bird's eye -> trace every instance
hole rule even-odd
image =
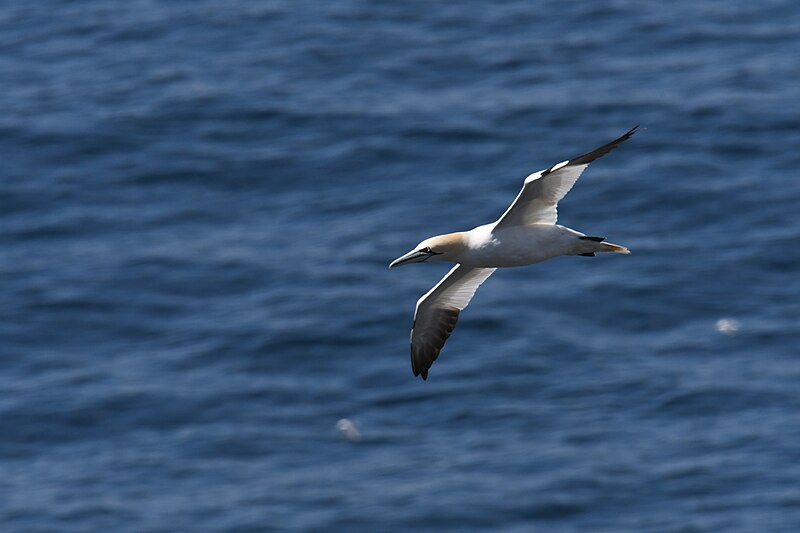
[[[425,253],[432,253],[432,251],[430,247],[426,247],[421,250]]]

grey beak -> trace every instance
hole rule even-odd
[[[393,268],[404,264],[418,262],[422,262],[426,260],[434,254],[432,253],[418,250],[414,250],[396,259],[390,263],[389,268]]]

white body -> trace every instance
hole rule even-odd
[[[466,247],[459,255],[456,262],[465,266],[486,268],[523,266],[538,263],[562,255],[573,255],[596,252],[603,246],[598,243],[579,239],[583,234],[563,226],[539,223],[526,226],[517,226],[496,228],[494,223],[477,227],[466,233]]]

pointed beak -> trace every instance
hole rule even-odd
[[[390,263],[389,268],[393,268],[404,264],[411,263],[422,262],[426,260],[430,257],[435,254],[428,252],[418,250],[414,250],[396,259]]]

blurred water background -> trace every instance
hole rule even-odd
[[[706,2],[400,2],[108,1],[8,1],[0,11],[0,530],[9,532],[336,531],[582,531],[639,532],[797,531],[800,523],[800,222],[800,10],[793,0]],[[571,257],[494,274],[467,309],[426,383],[411,375],[407,343],[414,303],[448,268],[444,265],[417,265],[389,271],[386,264],[427,236],[490,222],[510,203],[527,174],[611,140],[638,123],[647,129],[591,167],[560,207],[560,223],[632,248],[633,256]]]

